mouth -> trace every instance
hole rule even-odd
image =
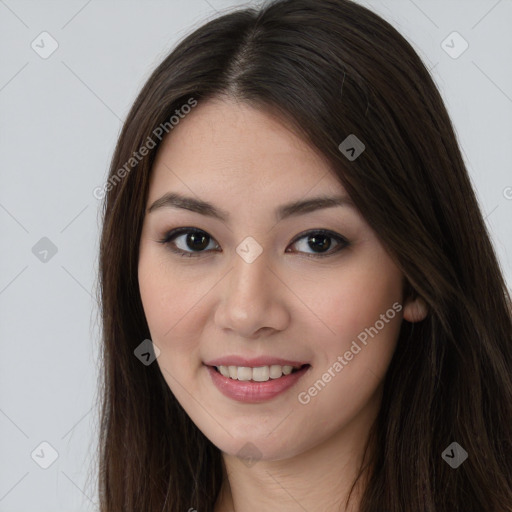
[[[270,400],[282,394],[294,387],[310,370],[311,364],[303,364],[299,366],[283,365],[276,365],[252,367],[225,366],[221,365],[217,366],[204,364],[215,387],[225,396],[235,401],[251,404],[258,403]]]
[[[266,382],[270,380],[276,380],[288,375],[296,373],[306,367],[311,366],[308,364],[304,364],[296,366],[288,365],[279,365],[275,365],[259,366],[258,367],[214,365],[211,366],[215,371],[223,376],[232,380],[260,382]]]

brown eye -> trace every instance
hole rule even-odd
[[[208,248],[214,239],[206,232],[197,228],[183,227],[171,231],[159,242],[169,247],[171,251],[181,256],[196,257],[214,250],[218,249],[219,245],[215,243],[213,247]],[[297,245],[300,241],[302,244],[302,250],[292,252],[300,252],[305,254],[309,257],[326,257],[334,254],[349,246],[349,242],[345,238],[338,234],[327,230],[316,230],[303,233],[296,238],[292,245]]]
[[[164,239],[159,241],[161,243],[169,246],[172,251],[183,256],[199,256],[201,252],[206,252],[205,250],[209,246],[209,242],[213,239],[204,231],[193,228],[179,228],[168,233]]]
[[[301,242],[303,248],[298,252],[304,252],[309,255],[314,257],[317,256],[319,257],[326,256],[336,253],[345,248],[348,247],[349,243],[346,239],[339,235],[330,231],[322,230],[316,230],[303,234],[294,241],[292,245],[295,245]],[[334,246],[334,250],[328,251]],[[314,252],[307,252],[308,249]],[[300,241],[305,240],[305,243]]]

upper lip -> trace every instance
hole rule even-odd
[[[254,358],[247,358],[240,356],[232,355],[210,360],[204,363],[205,365],[212,366],[228,366],[251,367],[258,367],[275,365],[299,367],[309,363],[268,356],[262,356]]]

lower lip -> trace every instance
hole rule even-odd
[[[240,381],[228,378],[216,371],[214,367],[205,365],[214,383],[220,391],[227,397],[237,401],[248,403],[257,403],[269,400],[286,391],[299,381],[304,374],[310,369],[310,364],[297,371],[281,377],[277,379],[270,379],[264,382],[248,381]]]

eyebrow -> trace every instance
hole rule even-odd
[[[208,202],[191,197],[187,197],[170,191],[158,199],[147,209],[147,213],[150,213],[161,208],[174,208],[183,209],[198,213],[202,215],[213,217],[225,222],[229,222],[230,216],[228,212],[216,207]],[[276,209],[275,213],[278,221],[282,220],[286,218],[311,212],[320,209],[343,206],[348,206],[353,208],[354,204],[348,196],[319,196],[303,200],[298,200],[282,205]]]

